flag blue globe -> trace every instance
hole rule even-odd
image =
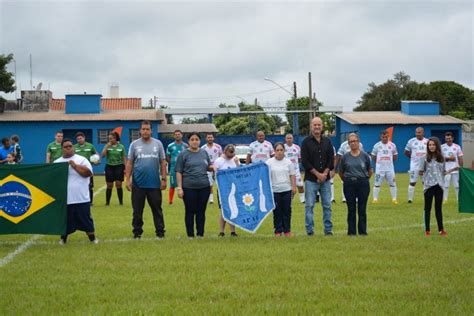
[[[32,199],[31,194],[27,187],[20,183],[15,181],[10,181],[0,186],[0,209],[5,213],[13,217],[18,217],[23,215],[27,212],[30,207],[32,203]]]

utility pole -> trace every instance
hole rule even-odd
[[[308,75],[309,96],[309,110],[311,111],[309,114],[309,123],[311,126],[311,122],[313,117],[313,98],[312,87],[312,83],[311,72],[309,72]]]

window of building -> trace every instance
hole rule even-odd
[[[99,129],[98,132],[98,144],[107,144],[108,142],[108,138],[109,134],[114,130],[112,129]]]
[[[140,136],[139,129],[130,129],[129,132],[130,143],[140,138]]]

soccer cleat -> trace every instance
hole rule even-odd
[[[430,235],[430,231],[425,231],[424,235],[427,237],[431,236]]]
[[[439,232],[440,236],[446,237],[447,236],[447,232],[444,230],[442,230]]]
[[[398,201],[396,199],[392,199],[392,204],[394,205],[398,205]]]
[[[378,204],[378,199],[373,199],[372,204]]]

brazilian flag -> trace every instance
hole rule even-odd
[[[55,163],[57,164],[23,165],[19,164],[15,165],[0,165],[0,234],[40,234],[61,235],[66,233],[67,217],[67,197],[68,163]]]
[[[464,168],[460,168],[459,193],[459,205],[458,203],[459,212],[466,213],[474,213],[474,170]]]

